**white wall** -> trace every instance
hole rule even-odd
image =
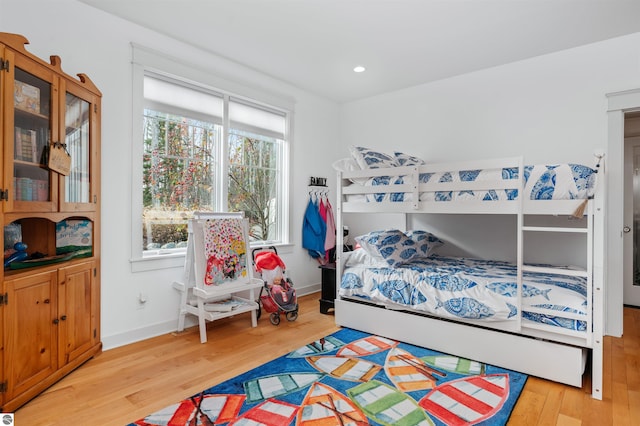
[[[341,138],[344,142],[343,155],[347,154],[346,144],[363,144],[386,150],[397,149],[419,155],[428,161],[451,160],[457,152],[463,158],[524,155],[528,163],[572,161],[592,162],[592,150],[606,146],[606,93],[637,87],[640,81],[639,66],[639,49],[640,33],[486,70],[346,104],[342,109]]]
[[[518,156],[523,154],[526,164],[570,162],[594,164],[592,154],[595,149],[606,150],[608,130],[606,94],[640,87],[640,33],[631,35],[452,78],[346,104],[341,111],[341,139],[343,144],[335,158],[348,156],[347,145],[360,144],[389,152],[395,149],[419,156],[428,161]],[[426,223],[442,231],[451,241],[469,242],[463,249],[467,253],[482,255],[485,248],[479,235],[472,241],[460,233],[472,230],[477,233],[484,223],[470,217],[464,227],[457,228],[449,218],[439,218]],[[621,299],[614,297],[609,302],[607,330],[615,334],[621,329],[622,312]],[[616,294],[622,282],[607,282],[608,290]],[[485,236],[485,242],[495,242]],[[496,250],[492,243],[488,249]]]
[[[429,161],[451,160],[458,153],[463,159],[523,155],[528,163],[579,162],[591,164],[593,150],[606,148],[607,138],[606,93],[640,87],[640,34],[632,35],[415,87],[339,106],[333,103],[248,69],[121,20],[73,0],[0,0],[0,30],[24,35],[30,40],[29,51],[45,59],[54,54],[61,57],[63,69],[69,74],[86,73],[103,92],[102,139],[102,337],[107,348],[174,330],[177,322],[178,296],[170,283],[181,276],[181,268],[133,273],[130,266],[131,201],[131,84],[130,43],[134,42],[202,66],[219,75],[296,99],[291,188],[291,227],[293,247],[283,254],[291,277],[299,289],[320,284],[318,266],[300,247],[301,221],[307,198],[309,176],[326,176],[331,189],[335,187],[335,176],[329,165],[335,160],[348,154],[347,145],[358,144],[389,151],[396,149],[418,155]],[[147,294],[149,301],[145,309],[137,309],[136,297],[141,290]],[[474,253],[480,237],[465,250]]]
[[[280,251],[299,293],[319,289],[320,273],[316,263],[300,247],[302,218],[307,199],[309,176],[327,176],[331,188],[335,188],[335,178],[330,166],[332,155],[326,147],[337,138],[338,105],[300,90],[239,65],[159,35],[73,0],[0,0],[0,31],[23,34],[30,42],[29,51],[46,60],[53,54],[61,57],[63,70],[70,75],[86,73],[103,93],[102,136],[102,327],[102,338],[105,349],[175,330],[177,325],[178,294],[170,284],[181,277],[182,267],[133,274],[131,267],[131,168],[137,161],[131,158],[131,140],[132,124],[132,89],[131,42],[154,49],[206,69],[219,76],[296,100],[293,144],[291,152],[292,173],[291,184],[291,240],[295,245]],[[149,298],[144,309],[137,309],[137,296],[142,290]]]

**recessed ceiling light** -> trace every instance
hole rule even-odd
[[[354,72],[359,73],[363,72],[365,71],[365,67],[363,66],[356,66],[353,70]]]

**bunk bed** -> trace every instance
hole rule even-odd
[[[603,155],[597,155],[594,167],[575,164],[525,166],[522,157],[430,164],[416,157],[397,152],[392,155],[352,146],[352,156],[334,163],[337,175],[336,229],[342,229],[346,216],[353,214],[399,213],[405,215],[405,229],[376,229],[357,238],[358,248],[350,252],[338,250],[336,259],[337,289],[335,304],[335,318],[338,325],[377,334],[578,387],[583,386],[583,373],[590,362],[592,398],[602,399],[604,295],[604,168]],[[515,215],[515,262],[454,258],[438,255],[437,250],[442,241],[431,230],[409,229],[413,217],[425,214]],[[583,267],[526,263],[524,237],[527,233],[583,236],[585,260]],[[563,291],[569,296],[557,301],[548,296]],[[337,234],[337,247],[344,247],[343,234]]]

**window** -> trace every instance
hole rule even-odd
[[[142,212],[140,220],[142,256],[147,257],[185,253],[187,237],[187,222],[194,211],[242,211],[249,220],[249,232],[252,243],[274,244],[287,243],[286,207],[288,166],[287,125],[288,116],[286,112],[254,101],[173,77],[145,71],[143,78],[144,99],[141,142],[142,146]]]

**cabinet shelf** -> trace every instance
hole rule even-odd
[[[61,266],[69,266],[87,262],[95,259],[92,255],[87,257],[78,257],[60,261],[61,262],[54,262],[45,264],[37,265],[31,267],[14,269],[8,268],[4,270],[4,274],[5,280],[29,276],[47,271],[56,270]]]
[[[16,106],[15,108],[16,118],[23,117],[33,119],[37,119],[46,122],[49,120],[49,116],[20,108]]]
[[[9,269],[15,270],[19,269],[23,269],[32,268],[45,265],[61,263],[76,258],[84,258],[89,257],[86,253],[78,252],[76,253],[70,253],[53,255],[44,257],[13,262],[9,264]]]
[[[38,162],[28,161],[24,160],[14,159],[14,165],[19,166],[33,167],[36,168],[46,170],[48,173],[48,168],[44,165]]]

